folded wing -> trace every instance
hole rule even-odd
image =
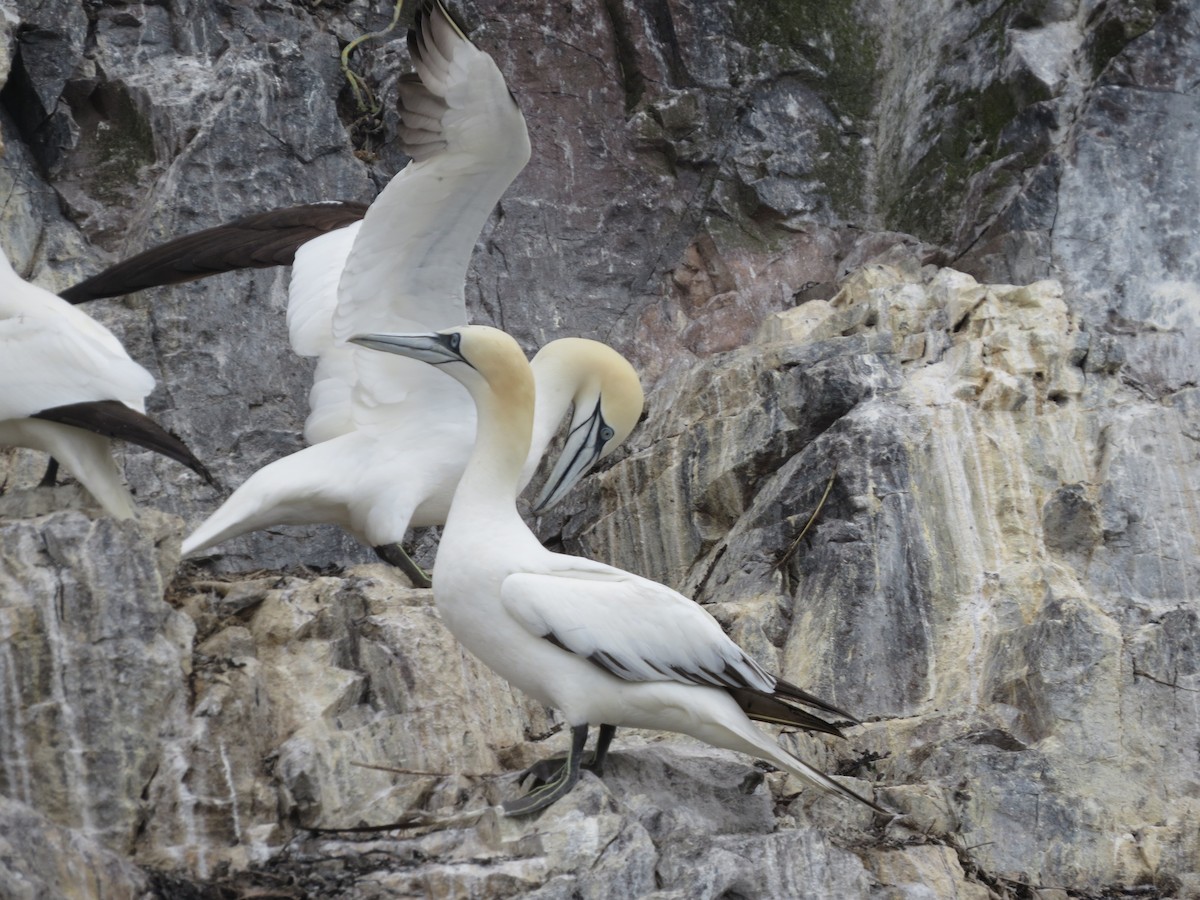
[[[120,349],[116,350],[106,342],[95,340],[62,322],[19,317],[0,320],[0,420],[30,417],[44,410],[87,401],[119,400],[141,410],[144,396],[154,388],[154,378]]]
[[[671,681],[726,689],[752,719],[840,735],[838,727],[793,705],[798,702],[855,723],[851,715],[767,672],[728,637],[717,621],[697,604],[665,586],[622,571],[595,564],[543,574],[517,573],[506,578],[501,591],[503,606],[527,631],[587,660],[618,678],[629,681]]]

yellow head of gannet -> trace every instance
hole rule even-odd
[[[582,338],[562,338],[548,344],[536,354],[531,364],[537,379],[540,406],[540,393],[557,385],[575,387],[570,399],[574,410],[564,447],[532,510],[538,514],[559,502],[581,478],[628,437],[640,418],[644,404],[644,394],[636,371],[626,359],[606,344]],[[539,423],[535,417],[535,446],[539,438]]]

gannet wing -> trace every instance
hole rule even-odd
[[[565,570],[548,574],[516,573],[505,578],[501,591],[503,606],[526,630],[590,661],[618,677],[630,681],[670,680],[700,685],[773,691],[777,682],[726,635],[715,619],[695,602],[662,585],[627,573],[605,576],[602,572]]]
[[[472,45],[437,1],[421,6],[408,40],[418,77],[400,81],[402,140],[413,161],[397,174],[368,210],[341,279],[333,333],[341,340],[362,332],[434,330],[466,322],[464,282],[472,251],[497,201],[530,158],[530,146],[524,118],[493,59]]]
[[[497,201],[529,160],[530,146],[523,116],[494,61],[468,40],[438,1],[423,3],[409,33],[409,46],[416,73],[400,81],[401,139],[413,160],[396,175],[368,210],[347,258],[339,285],[332,332],[338,342],[358,333],[430,331],[467,322],[464,283],[472,251]],[[355,347],[350,350],[355,374],[349,391],[356,428],[391,427],[398,419],[450,402],[469,415],[471,404],[465,389],[420,362]],[[345,391],[333,383],[324,383],[316,398],[323,403],[345,402]],[[347,368],[340,361],[335,367],[340,378]]]
[[[210,485],[219,488],[219,484],[207,468],[178,437],[168,431],[146,414],[138,411],[117,400],[92,400],[43,409],[30,417],[85,430],[101,436],[139,445],[176,461],[196,472]]]
[[[71,327],[70,322],[14,316],[0,322],[0,420],[29,417],[45,410],[88,401],[118,400],[141,412],[144,397],[154,388],[154,379],[143,367],[128,357],[118,343],[115,350],[107,341],[95,340]]]
[[[290,342],[296,353],[317,358],[304,433],[307,442],[316,443],[359,429],[392,428],[414,415],[408,398],[418,398],[422,408],[445,409],[437,398],[451,396],[469,413],[472,408],[464,388],[419,362],[390,354],[382,354],[334,339],[332,326],[341,275],[363,223],[359,222],[318,237],[296,250],[289,290],[287,321]],[[424,325],[397,320],[398,329],[426,330]]]
[[[307,242],[360,220],[367,210],[366,204],[347,201],[332,201],[285,208],[254,214],[157,245],[118,263],[60,293],[61,297],[72,303],[80,303],[99,298],[119,296],[151,287],[184,283],[227,271],[249,268],[264,268],[291,264],[298,248]]]
[[[729,638],[716,620],[699,605],[662,584],[582,558],[571,558],[572,566],[548,573],[515,573],[504,580],[500,593],[505,609],[531,633],[584,658],[613,675],[628,681],[672,681],[728,689],[751,719],[840,735],[838,727],[792,705],[800,703],[855,723],[855,717],[800,688],[767,672]]]
[[[290,342],[296,354],[318,358],[309,395],[310,412],[305,424],[304,437],[310,443],[318,443],[354,430],[353,390],[357,379],[354,346],[333,339],[332,322],[337,303],[338,282],[362,222],[356,222],[348,226],[317,237],[296,250],[290,282],[287,321]]]

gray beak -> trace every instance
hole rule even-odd
[[[540,514],[560,501],[584,475],[588,473],[601,456],[607,443],[613,437],[613,430],[603,420],[599,400],[591,416],[573,428],[568,436],[561,454],[551,474],[547,480],[533,508],[534,514]]]
[[[349,338],[350,342],[368,348],[396,354],[419,360],[434,365],[442,365],[453,362],[466,362],[459,350],[461,337],[456,331],[447,334],[432,333],[385,334],[381,333],[358,335]]]

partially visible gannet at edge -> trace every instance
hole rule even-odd
[[[242,533],[276,524],[335,523],[356,535],[421,585],[429,582],[399,546],[408,527],[442,524],[474,439],[474,407],[464,389],[418,362],[370,352],[344,342],[347,336],[367,329],[438,329],[467,319],[463,286],[473,247],[495,204],[529,159],[530,147],[524,118],[493,59],[470,43],[439,2],[426,2],[419,10],[408,40],[417,76],[400,82],[404,145],[413,158],[371,205],[362,220],[311,239],[296,248],[288,311],[289,336],[297,353],[318,357],[304,437],[313,445],[260,469],[184,541],[183,554],[194,554]],[[628,435],[641,413],[643,397],[635,370],[610,347],[573,338],[548,344],[533,361],[539,384],[538,435],[523,477],[527,483],[566,411],[575,406],[566,447],[536,504],[539,511],[558,501],[590,468]]]
[[[616,727],[625,726],[680,732],[721,748],[744,752],[778,766],[808,783],[890,813],[785,751],[750,719],[839,734],[837,727],[793,705],[800,703],[840,715],[846,714],[766,672],[743,652],[702,607],[667,587],[605,564],[546,550],[521,519],[515,504],[534,420],[535,386],[532,370],[514,339],[487,326],[465,326],[434,333],[361,335],[352,339],[358,344],[423,361],[458,380],[470,393],[478,410],[478,439],[455,495],[441,539],[433,581],[434,598],[443,620],[462,644],[489,667],[538,701],[561,710],[572,731],[572,748],[557,775],[523,797],[503,804],[508,815],[522,815],[542,809],[566,794],[577,781],[590,725],[602,726],[594,759],[600,765]]]
[[[0,251],[0,444],[27,447],[46,452],[73,474],[111,517],[128,518],[134,515],[135,505],[112,457],[111,438],[134,442],[183,463],[213,484],[208,471],[180,440],[145,415],[144,399],[156,385],[153,376],[130,357],[112,331],[49,291],[25,281],[14,271],[6,255]]]

